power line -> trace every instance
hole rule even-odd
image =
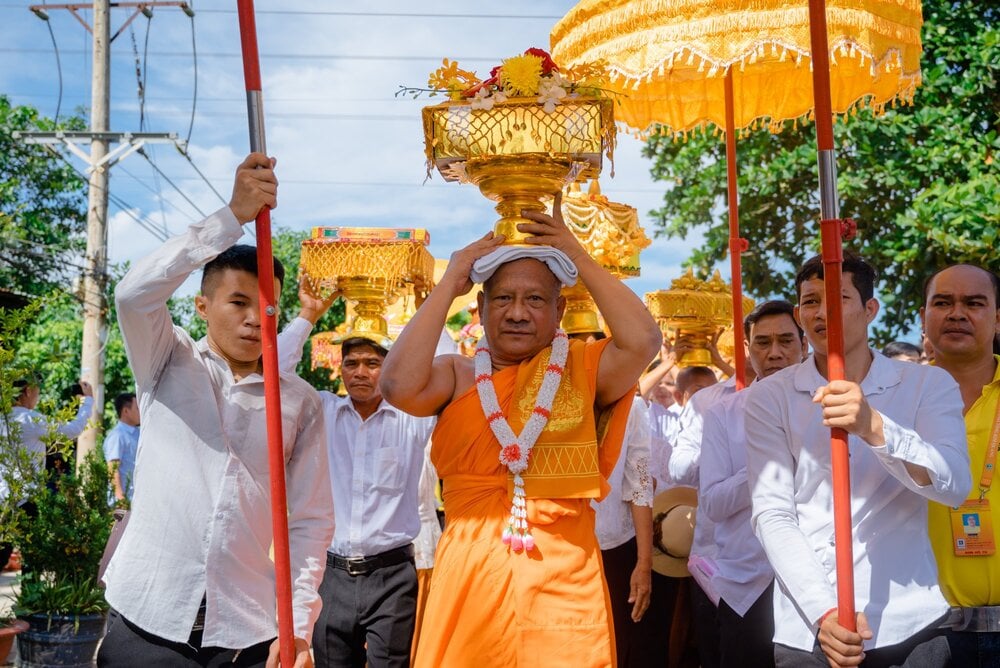
[[[138,210],[138,207],[133,206],[108,190],[107,193],[109,200],[122,212],[131,218],[144,229],[159,240],[164,241],[168,238],[163,232],[152,226],[152,224],[137,217],[132,211],[134,209]],[[56,150],[50,145],[44,144],[44,148],[63,162],[74,172],[80,177],[82,181],[89,184],[89,179],[87,175],[81,171],[64,155],[60,152]]]
[[[329,16],[360,17],[409,18],[508,20],[547,20],[551,21],[562,19],[563,15],[521,15],[438,13],[371,12],[326,10],[297,10],[293,9],[271,10],[264,10],[258,9],[254,12],[259,15]],[[236,10],[220,9],[200,9],[197,13],[208,14],[235,14]],[[7,9],[23,9],[24,5],[18,4],[0,3],[0,8]]]
[[[174,182],[171,178],[167,176],[149,156],[144,147],[138,149],[136,152],[143,156],[156,172],[173,187],[176,192],[184,199],[204,218],[206,215]]]
[[[427,61],[440,62],[441,55],[358,55],[336,54],[280,53],[266,53],[262,52],[259,58],[269,60],[277,59],[300,60],[324,60],[397,61],[413,61],[420,62]],[[47,53],[45,49],[22,47],[1,47],[0,53]],[[450,59],[465,62],[482,62],[494,64],[503,59],[499,57],[467,57],[459,56]],[[238,52],[203,52],[199,55],[208,58],[225,58],[242,59],[242,54]],[[150,53],[159,57],[178,58],[187,58],[191,55],[187,52],[171,51],[161,51]],[[63,50],[67,53],[82,54],[90,54],[87,49],[75,49],[73,50]]]
[[[119,163],[118,168],[119,169],[149,192],[157,197],[161,201],[161,208],[164,200],[179,213],[185,216],[189,221],[193,223],[199,220],[188,212],[184,210],[168,199],[164,198],[159,186],[158,178],[154,175],[154,181],[155,187],[151,186],[143,179],[120,164]],[[173,234],[164,220],[163,227],[168,233]]]
[[[189,144],[191,139],[194,122],[198,96],[198,59],[195,30],[195,14],[193,11],[189,14],[191,33],[192,56],[193,66],[193,87],[191,112],[189,124],[185,142]],[[194,4],[192,0],[191,5],[192,11],[194,8]]]
[[[51,21],[46,18],[45,22],[51,40],[56,61],[58,77],[58,98],[53,126],[58,127],[59,116],[61,108],[63,93],[63,79],[61,65],[61,60],[58,45],[51,25]]]

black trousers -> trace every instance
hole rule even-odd
[[[693,578],[690,585],[695,637],[701,668],[720,668],[721,662],[718,609]]]
[[[945,668],[951,665],[951,655],[945,629],[939,627],[944,620],[943,616],[901,643],[866,651],[862,668]],[[775,665],[779,668],[828,668],[829,663],[817,640],[814,645],[812,652],[792,648],[779,644],[775,644]],[[966,666],[955,664],[955,668],[966,668]]]
[[[101,668],[214,668],[264,668],[272,640],[266,641],[241,650],[237,650],[214,647],[201,647],[202,631],[194,631],[186,644],[169,641],[142,630],[112,609],[109,613],[107,631],[97,656],[97,665]]]
[[[319,592],[322,602],[322,609],[314,627],[313,648],[316,668],[363,668],[367,664],[369,668],[408,667],[416,614],[417,580],[414,562],[412,558],[402,563],[382,567],[363,575],[350,575],[346,570],[335,568],[329,560]]]
[[[720,640],[720,664],[722,668],[774,668],[774,654],[773,585],[773,581],[742,617],[728,605],[724,599],[720,599],[718,610],[718,625]]]
[[[602,552],[604,571],[609,590],[615,634],[615,642],[618,668],[645,668],[649,666],[667,665],[669,633],[672,618],[678,580],[653,573],[650,605],[640,622],[633,622],[631,618],[632,604],[628,602],[631,576],[637,562],[637,540],[633,538],[622,545]]]

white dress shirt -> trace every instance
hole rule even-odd
[[[938,587],[936,566],[927,531],[927,499],[954,506],[964,501],[971,487],[961,396],[951,375],[941,369],[891,360],[873,351],[873,363],[860,385],[868,404],[882,415],[886,445],[875,448],[857,436],[849,435],[852,525],[856,610],[865,613],[875,636],[864,645],[868,649],[900,643],[948,611],[948,606]],[[812,357],[750,386],[745,413],[748,479],[752,497],[752,522],[781,586],[774,589],[775,642],[794,648],[811,651],[817,630],[816,621],[837,603],[829,429],[822,425],[822,408],[811,399],[818,388],[827,385]],[[926,467],[932,482],[923,488],[917,485],[906,470],[905,462]]]
[[[417,569],[426,570],[434,567],[436,548],[442,534],[441,524],[438,519],[436,489],[438,478],[435,468],[430,459],[431,442],[429,441],[425,449],[422,469],[418,485],[418,513],[420,521],[420,530],[413,542],[415,563]]]
[[[699,507],[714,524],[717,552],[714,559],[716,571],[712,579],[712,586],[722,599],[742,617],[765,591],[774,578],[773,571],[751,525],[751,497],[747,483],[744,414],[747,392],[741,391],[726,396],[707,410],[704,415],[699,470]]]
[[[349,397],[340,397],[330,392],[320,391],[326,421],[327,441],[335,518],[334,535],[328,551],[343,557],[371,556],[411,544],[419,533],[418,486],[423,465],[424,449],[436,423],[435,417],[416,418],[397,409],[383,400],[373,414],[363,421]],[[280,365],[284,369],[294,369],[301,357],[302,348],[313,327],[307,320],[296,318],[279,336]]]
[[[596,512],[595,531],[601,550],[608,550],[622,545],[635,536],[635,530],[631,512],[632,505],[652,507],[653,499],[652,479],[649,472],[650,422],[645,401],[640,397],[635,397],[628,419],[623,440],[623,450],[608,480],[611,489],[607,497],[599,502],[591,500]]]
[[[203,645],[239,649],[276,637],[275,573],[269,552],[273,539],[263,376],[254,372],[237,382],[225,360],[209,349],[206,338],[196,342],[182,329],[173,325],[165,302],[188,276],[237,241],[243,231],[228,206],[193,226],[135,264],[115,289],[118,318],[136,385],[143,422],[138,450],[135,491],[130,521],[105,575],[107,601],[127,619],[148,632],[174,642],[187,642],[203,596],[207,601]],[[325,566],[325,552],[332,530],[332,512],[322,408],[317,392],[296,375],[281,373],[280,382],[295,634],[309,641],[321,603],[317,591]]]
[[[653,478],[656,492],[660,492],[675,486],[665,478],[673,443],[676,438],[679,427],[679,417],[682,407],[676,403],[666,408],[657,402],[652,402],[648,409],[651,430],[650,439],[650,471]]]
[[[701,451],[704,412],[724,398],[736,392],[735,378],[730,378],[724,382],[715,384],[700,390],[693,395],[680,412],[678,433],[668,461],[668,470],[663,474],[673,486],[682,485],[698,488],[699,480],[699,462]],[[694,557],[707,560],[709,569],[715,569],[714,558],[717,552],[714,523],[700,506],[696,511],[695,530],[690,555]]]
[[[42,439],[54,432],[70,439],[76,439],[83,433],[91,416],[94,403],[93,397],[83,396],[74,420],[61,424],[57,423],[35,410],[20,406],[13,406],[9,416],[10,423],[14,425],[21,445],[31,456],[37,471],[44,469],[47,447]],[[6,478],[0,471],[0,500],[6,499],[8,492]],[[6,432],[6,424],[0,420],[0,433]]]

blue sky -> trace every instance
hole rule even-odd
[[[274,224],[304,230],[316,225],[423,227],[431,231],[433,255],[443,257],[487,231],[497,215],[475,187],[444,183],[437,175],[425,184],[420,108],[434,100],[394,97],[399,85],[422,86],[443,57],[458,59],[463,67],[485,73],[502,59],[535,45],[547,48],[550,28],[575,3],[568,1],[513,1],[490,7],[468,2],[278,2],[274,0],[256,2],[269,152],[279,159],[279,207],[273,213]],[[146,67],[145,129],[187,135],[191,115],[194,75],[190,19],[176,8],[159,8],[151,21],[140,15],[112,44],[112,131],[139,130],[136,59]],[[199,93],[189,149],[196,165],[227,200],[234,168],[249,148],[235,1],[194,1]],[[207,214],[222,205],[219,199],[173,147],[160,145],[149,151],[159,168],[185,195],[178,194],[142,156],[132,155],[112,170],[111,191],[152,227],[176,233],[201,216],[196,207]],[[45,24],[27,9],[28,3],[0,2],[0,88],[15,103],[35,106],[48,116],[55,114],[59,89],[55,53]],[[50,21],[62,62],[62,115],[90,104],[90,35],[66,10],[49,10]],[[651,237],[652,227],[648,212],[659,205],[664,185],[653,182],[639,142],[621,134],[613,180],[606,169],[602,189],[611,199],[635,206]],[[668,286],[696,239],[658,240],[642,254],[643,276],[627,283],[639,293]],[[108,254],[113,263],[139,258],[160,243],[155,236],[112,205]],[[112,10],[112,33],[129,17],[127,9]]]

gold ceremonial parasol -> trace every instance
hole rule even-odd
[[[347,338],[358,336],[368,338],[385,348],[391,345],[386,318],[386,308],[407,290],[407,285],[420,282],[428,289],[433,283],[434,259],[426,248],[430,238],[425,230],[377,228],[318,227],[313,229],[312,238],[303,241],[300,268],[302,275],[317,291],[340,290],[356,314],[347,332],[333,341],[338,343]]]
[[[765,124],[775,131],[787,120],[810,116],[814,108],[809,3],[784,0],[681,2],[674,0],[583,0],[554,27],[550,38],[554,57],[567,64],[602,61],[608,66],[610,90],[618,94],[617,120],[640,135],[660,130],[681,134],[713,124],[726,132],[729,179],[730,257],[733,280],[733,307],[737,378],[743,386],[743,364],[740,254],[748,245],[739,235],[736,184],[736,131]],[[909,102],[920,79],[920,0],[829,0],[830,50],[832,112],[845,115],[852,107],[867,104],[878,113],[897,99]]]
[[[710,123],[726,128],[729,190],[730,250],[733,279],[733,305],[738,373],[742,373],[741,346],[739,254],[747,243],[739,237],[736,185],[736,130],[766,121],[776,130],[781,122],[815,112],[820,190],[822,244],[828,314],[829,379],[843,379],[843,336],[840,306],[841,236],[851,227],[839,216],[832,120],[855,106],[870,105],[877,114],[898,99],[909,103],[919,82],[921,9],[919,0],[754,0],[707,0],[687,2],[672,0],[584,0],[556,25],[551,36],[553,51],[563,62],[606,60],[615,88],[630,95],[618,118],[641,133],[660,123],[677,134]],[[831,436],[839,620],[854,631],[853,568],[847,438],[843,430],[833,429]]]
[[[561,209],[564,220],[584,248],[601,266],[620,279],[640,276],[639,252],[651,244],[640,225],[636,209],[628,205],[610,201],[602,192],[598,181],[594,179],[590,184],[587,192],[583,192],[577,183],[570,184],[565,190]],[[568,303],[560,326],[569,334],[598,332],[603,330],[597,308],[581,281],[574,286],[562,289]]]

